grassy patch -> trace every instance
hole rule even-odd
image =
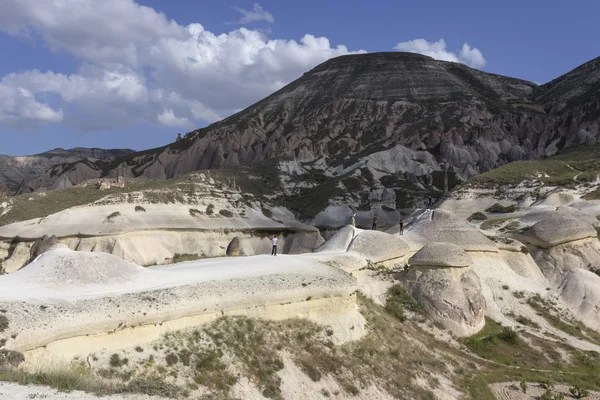
[[[5,314],[0,313],[0,333],[6,331],[4,330],[8,329],[9,323],[8,319]]]
[[[505,222],[515,219],[520,217],[504,217],[502,218],[491,218],[483,222],[480,228],[483,230],[488,230],[497,227],[501,225]]]
[[[404,310],[409,310],[413,312],[422,312],[422,307],[408,292],[405,287],[399,284],[396,284],[389,289],[387,293],[385,309],[389,314],[395,317],[403,323],[407,318]]]
[[[177,263],[189,261],[193,261],[206,258],[207,257],[203,255],[193,254],[181,254],[177,253],[173,256],[172,263]]]
[[[566,321],[558,315],[558,310],[550,303],[542,298],[538,295],[530,297],[527,302],[533,309],[551,325],[555,328],[560,330],[574,337],[600,345],[600,333],[593,330],[574,320],[570,321]]]

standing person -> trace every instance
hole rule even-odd
[[[403,234],[404,223],[402,219],[401,219],[399,223],[399,227],[400,235],[404,235]]]
[[[432,209],[433,202],[431,197],[429,197],[428,205],[428,209]]]
[[[278,240],[276,236],[273,236],[272,240],[271,238],[272,247],[272,251],[271,255],[274,256],[278,255],[277,254],[277,250]]]
[[[356,214],[354,210],[353,210],[351,214],[351,224],[354,228],[356,225],[355,220],[355,216]]]
[[[376,230],[377,229],[377,225],[378,219],[377,215],[375,214],[373,218],[372,230]]]

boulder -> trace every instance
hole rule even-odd
[[[481,283],[479,277],[472,269],[470,257],[458,246],[447,243],[432,243],[427,245],[413,256],[409,261],[410,269],[401,275],[401,280],[412,295],[434,318],[455,334],[461,336],[471,335],[482,329],[485,324],[484,318],[486,303],[482,293]]]
[[[240,254],[240,239],[237,235],[231,241],[227,247],[226,251],[226,255],[229,256],[239,256]]]
[[[361,231],[352,241],[347,251],[356,252],[368,259],[374,262],[380,262],[405,256],[410,252],[410,248],[398,235],[392,235],[378,231]]]
[[[58,238],[54,235],[51,236],[45,235],[40,239],[36,240],[30,250],[30,257],[29,262],[32,262],[33,260],[53,246],[59,243]]]

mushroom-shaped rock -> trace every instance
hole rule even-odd
[[[226,255],[229,256],[239,256],[240,254],[240,238],[236,236],[231,241],[228,245],[227,249],[226,250]]]
[[[467,267],[473,263],[471,258],[463,249],[456,245],[450,243],[436,242],[425,246],[409,259],[409,264],[412,266],[446,267]]]
[[[350,225],[348,225],[338,230],[331,238],[330,238],[324,243],[315,250],[315,252],[346,252],[348,249],[358,230]]]
[[[558,213],[547,217],[525,230],[515,235],[517,239],[534,245],[538,247],[547,248],[553,247],[558,245],[583,239],[597,237],[597,233],[594,227],[588,223],[564,213]]]
[[[472,270],[470,257],[458,246],[447,243],[432,243],[427,245],[413,256],[409,261],[410,269],[401,276],[405,285],[412,294],[434,318],[455,334],[461,336],[468,336],[482,329],[485,324],[484,316],[486,303],[482,293],[481,283],[478,275]]]
[[[374,262],[380,262],[397,258],[402,257],[409,253],[410,248],[400,237],[382,232],[378,231],[362,231],[354,238],[347,251],[357,252],[364,257]]]
[[[446,210],[436,209],[434,212],[430,211],[425,212],[414,220],[405,230],[406,237],[417,247],[421,247],[429,243],[436,242],[452,243],[467,251],[484,251],[497,252],[498,249],[494,242],[489,239],[476,228],[466,221],[455,216],[450,212]]]

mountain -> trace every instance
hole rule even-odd
[[[127,177],[169,178],[200,169],[226,168],[276,158],[291,158],[306,164],[318,161],[327,166],[326,171],[341,170],[377,153],[398,149],[401,162],[409,168],[393,172],[393,179],[403,179],[431,188],[432,180],[445,164],[452,175],[462,180],[512,161],[541,158],[556,153],[560,148],[597,142],[598,126],[600,60],[596,59],[545,85],[539,86],[530,82],[488,73],[456,63],[440,61],[417,54],[394,52],[342,56],[326,61],[275,93],[244,110],[208,127],[188,133],[184,139],[164,147],[127,155],[111,162],[83,161],[55,167],[27,185],[28,190],[49,187],[63,174],[74,184],[92,178],[122,174]],[[433,156],[425,160],[414,153],[425,152]]]
[[[75,148],[67,150],[58,148],[53,150],[35,155],[25,156],[12,156],[0,155],[0,188],[4,186],[7,190],[16,191],[20,188],[23,182],[30,180],[40,175],[45,171],[54,166],[59,164],[72,163],[86,159],[96,163],[99,160],[112,160],[134,152],[131,150],[117,149],[111,150],[107,150],[92,148]]]

